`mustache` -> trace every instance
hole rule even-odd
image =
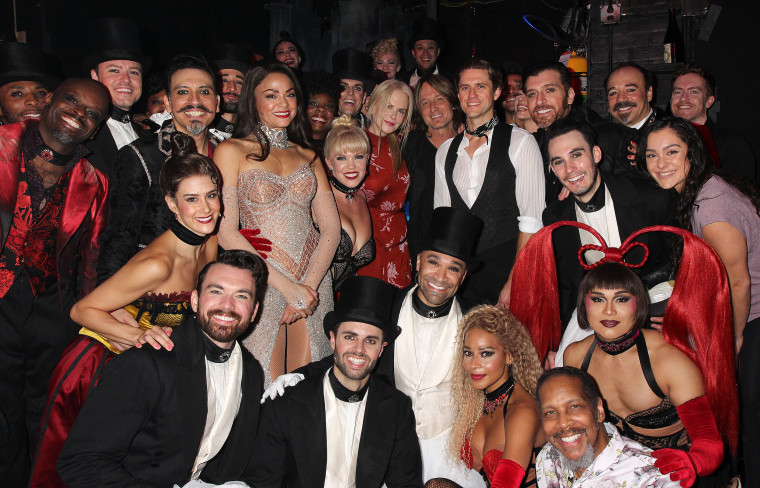
[[[222,96],[230,96],[239,97],[239,95],[235,92],[224,92],[223,91]]]
[[[197,104],[199,105],[187,105],[178,110],[180,113],[188,110],[197,109],[195,110],[200,109],[205,111],[206,112],[210,112],[210,109],[209,109],[205,106],[201,104]]]
[[[230,310],[222,308],[215,308],[211,309],[207,312],[207,319],[211,319],[212,315],[219,314],[229,315],[238,321],[242,321],[242,316],[233,310]]]
[[[576,428],[567,429],[558,432],[552,435],[553,439],[557,439],[562,437],[566,437],[571,435],[587,433],[587,429],[578,427]]]
[[[625,108],[635,108],[636,106],[637,105],[633,102],[629,101],[621,101],[616,103],[613,107],[613,111],[616,111]]]

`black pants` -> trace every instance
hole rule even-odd
[[[4,297],[0,298],[0,485],[7,488],[26,486],[29,474],[30,452],[34,447],[46,401],[48,384],[52,372],[65,349],[75,338],[78,328],[68,316],[74,298],[67,299],[63,306],[60,302],[57,285],[38,298],[34,297],[27,277],[22,275],[17,277],[13,285]]]
[[[746,326],[743,336],[743,344],[739,357],[740,363],[739,380],[742,421],[741,426],[741,431],[743,442],[743,453],[745,476],[743,480],[745,487],[760,487],[760,318],[750,321]]]
[[[483,304],[496,304],[500,293],[508,278],[515,261],[517,244],[517,237],[508,241],[481,252],[475,256],[483,263],[473,271],[468,269],[468,275],[459,293],[464,302],[472,306]]]

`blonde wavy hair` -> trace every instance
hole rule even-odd
[[[391,79],[379,84],[373,91],[369,101],[368,110],[369,118],[371,124],[375,111],[381,107],[387,107],[391,97],[396,91],[401,91],[408,97],[408,108],[403,121],[397,132],[398,138],[389,133],[387,139],[389,143],[393,162],[394,172],[398,172],[402,168],[403,162],[402,154],[402,149],[411,126],[411,121],[414,110],[414,97],[411,90],[407,84],[399,80]]]
[[[326,158],[330,158],[333,153],[341,154],[352,153],[369,154],[371,151],[371,145],[368,137],[365,131],[358,127],[354,122],[352,117],[344,114],[333,120],[331,128],[326,138],[324,148],[324,154]]]
[[[511,356],[513,360],[512,373],[516,381],[532,396],[536,399],[536,387],[538,379],[543,372],[537,352],[527,331],[520,321],[509,311],[490,305],[482,305],[474,308],[461,319],[458,328],[452,390],[453,402],[453,423],[448,446],[449,462],[457,463],[463,453],[469,456],[469,452],[464,452],[465,440],[469,444],[475,426],[482,414],[485,395],[483,391],[474,389],[469,375],[462,366],[464,341],[470,330],[479,329],[496,336],[505,353]]]
[[[398,40],[395,38],[385,38],[379,40],[376,45],[372,48],[371,53],[374,62],[376,63],[381,56],[387,54],[394,55],[396,59],[400,62],[400,54],[398,48]]]

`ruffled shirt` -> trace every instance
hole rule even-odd
[[[604,423],[604,427],[609,437],[609,443],[580,477],[576,479],[573,471],[563,467],[559,451],[549,443],[541,450],[536,462],[536,475],[539,488],[631,488],[644,487],[675,488],[680,486],[679,482],[670,480],[669,475],[663,475],[654,465],[655,460],[652,456],[652,450],[632,440],[620,435],[612,424]]]

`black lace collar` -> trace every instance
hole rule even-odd
[[[223,363],[228,361],[231,356],[235,343],[231,348],[227,349],[221,347],[215,343],[204,333],[203,334],[204,349],[206,360],[216,363]]]
[[[604,208],[605,204],[605,186],[603,178],[598,189],[589,201],[584,203],[579,200],[574,196],[576,203],[582,212],[587,213],[592,213],[600,210]]]
[[[412,305],[414,310],[418,315],[432,319],[447,316],[453,304],[454,297],[451,298],[445,303],[436,307],[432,307],[425,304],[419,297],[419,293],[421,293],[418,288],[412,295]]]
[[[619,338],[612,341],[605,341],[599,338],[599,336],[595,334],[595,343],[602,351],[610,355],[618,355],[632,348],[635,344],[640,333],[640,329],[631,331]]]
[[[118,122],[125,124],[129,124],[131,121],[131,115],[128,110],[124,110],[116,106],[112,106],[112,110],[110,116],[110,118]]]
[[[334,368],[329,371],[328,375],[331,387],[337,399],[343,402],[354,403],[362,401],[368,389],[369,383],[368,381],[359,391],[353,391],[342,385],[335,375]]]

